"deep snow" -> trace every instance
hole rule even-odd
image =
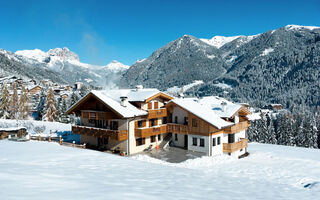
[[[238,160],[227,156],[215,157],[217,158],[204,157],[177,164],[168,163],[144,156],[137,156],[128,158],[90,150],[61,146],[56,143],[41,142],[33,141],[20,143],[3,140],[0,143],[0,199],[131,199],[272,199],[318,199],[320,195],[320,161],[319,150],[261,144],[249,144],[250,157]]]

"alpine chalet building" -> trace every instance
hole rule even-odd
[[[175,98],[156,89],[144,89],[142,86],[138,86],[134,89],[128,89],[92,91],[82,98],[67,111],[67,114],[74,114],[80,117],[80,122],[76,125],[72,126],[72,132],[80,135],[81,143],[85,143],[88,147],[105,150],[111,150],[123,153],[127,155],[135,154],[150,149],[162,147],[170,141],[174,146],[184,148],[188,150],[202,152],[210,156],[225,154],[236,156],[241,156],[247,152],[247,146],[246,131],[250,124],[246,116],[251,113],[246,108],[218,97],[190,98]]]

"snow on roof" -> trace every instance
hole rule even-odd
[[[120,95],[118,99],[114,98],[116,96],[112,96],[112,93],[108,93],[111,91],[100,91],[94,90],[90,92],[93,94],[102,101],[109,106],[123,117],[126,118],[137,116],[147,115],[148,114],[146,111],[140,110],[128,102],[126,107],[122,106],[120,100]]]
[[[176,104],[190,112],[209,123],[219,129],[232,125],[233,125],[233,123],[225,121],[218,116],[215,111],[205,106],[198,102],[196,98],[186,98],[182,99],[174,99],[170,101]]]
[[[27,129],[24,127],[21,126],[17,127],[3,128],[1,126],[0,131],[17,131],[23,129]]]
[[[110,97],[116,100],[120,100],[120,97],[124,96],[128,98],[128,101],[133,102],[140,102],[144,101],[160,92],[158,89],[148,88],[144,88],[146,89],[124,89],[112,90],[104,91],[104,93],[108,95]]]
[[[209,109],[212,109],[219,117],[228,118],[232,117],[242,106],[243,105],[233,103],[223,98],[215,96],[209,96],[205,97],[204,96],[201,100],[200,98],[200,103],[205,106]],[[226,103],[225,107],[226,106],[224,110],[221,104],[224,102]]]

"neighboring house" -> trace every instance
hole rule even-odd
[[[69,95],[65,93],[61,94],[60,93],[60,97],[64,99],[68,99]]]
[[[35,86],[28,86],[27,89],[29,94],[32,95],[39,94],[41,91],[42,87],[37,85]]]
[[[85,143],[94,148],[103,149],[118,150],[129,155],[141,152],[146,149],[150,149],[162,146],[170,140],[172,140],[173,145],[194,151],[203,152],[210,156],[226,153],[230,155],[240,156],[246,152],[247,142],[245,131],[250,125],[246,117],[250,112],[243,106],[226,101],[217,97],[207,97],[202,99],[192,98],[174,98],[156,89],[144,89],[140,86],[135,89],[129,89],[102,91],[92,91],[70,108],[66,114],[75,114],[81,117],[81,125],[72,127],[72,132],[81,135],[81,143]]]

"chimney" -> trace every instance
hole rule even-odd
[[[120,101],[121,105],[121,106],[126,107],[127,107],[128,103],[128,97],[126,96],[122,96],[120,97],[121,103]]]
[[[137,92],[138,90],[143,89],[143,85],[136,85],[136,87],[135,88]]]
[[[182,87],[179,92],[178,95],[179,98],[184,98],[184,92],[183,87]]]
[[[222,112],[225,112],[227,107],[227,103],[224,101],[222,101],[221,106]]]

